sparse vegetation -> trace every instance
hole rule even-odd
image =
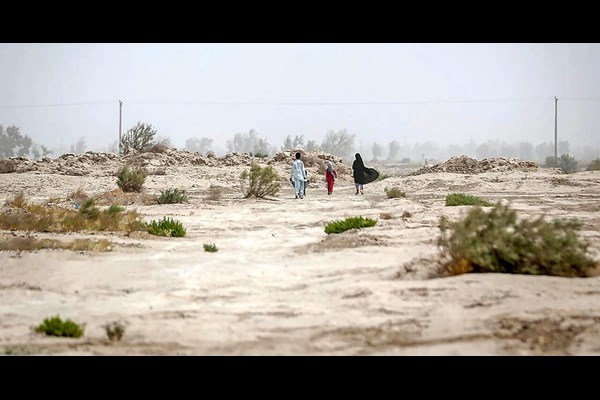
[[[119,188],[123,190],[123,192],[141,192],[147,175],[145,168],[141,167],[133,167],[125,166],[118,172],[117,179],[117,184]]]
[[[76,201],[80,204],[84,203],[90,197],[85,193],[84,189],[80,187],[74,191],[68,194],[67,199],[68,200],[72,201]]]
[[[86,200],[83,205],[80,206],[79,211],[80,213],[90,219],[97,219],[100,214],[100,210],[96,207],[95,206],[95,201],[93,198],[89,198],[91,199]]]
[[[172,189],[161,190],[161,194],[157,200],[159,204],[167,204],[182,203],[187,202],[188,199],[185,190],[181,190],[176,188]]]
[[[332,221],[325,226],[325,233],[329,234],[334,233],[340,233],[348,230],[355,229],[359,229],[374,226],[377,222],[376,220],[369,218],[360,217],[349,217],[343,220]]]
[[[122,212],[126,211],[125,210],[125,208],[119,205],[114,204],[110,206],[109,206],[106,211],[107,213],[112,214]]]
[[[142,230],[145,226],[136,210],[125,212],[113,212],[108,209],[101,212],[94,206],[94,200],[89,200],[79,210],[67,209],[60,207],[36,204],[28,204],[24,197],[18,196],[19,200],[11,203],[19,206],[0,211],[0,229],[15,231],[16,230],[48,232],[68,232],[85,230],[100,231],[120,231],[129,232]]]
[[[586,171],[600,171],[600,158],[597,158],[591,162],[586,169]]]
[[[123,337],[125,333],[125,324],[120,321],[114,321],[103,325],[105,331],[108,338],[111,342],[116,341],[120,341]]]
[[[211,184],[211,185],[208,189],[208,194],[207,198],[208,200],[217,201],[221,199],[222,198],[223,188],[219,186],[216,186]]]
[[[267,196],[274,196],[279,192],[281,185],[279,176],[272,166],[262,167],[253,161],[250,171],[243,171],[240,175],[240,183],[242,192],[245,198],[248,198],[252,196],[259,198],[263,198]]]
[[[175,237],[182,237],[186,235],[186,230],[180,222],[171,218],[163,217],[163,219],[158,221],[154,220],[147,224],[147,229],[148,233],[158,236]]]
[[[470,272],[481,272],[546,275],[569,277],[586,277],[595,266],[594,261],[586,256],[588,243],[577,235],[581,223],[575,220],[555,220],[551,222],[545,221],[543,216],[532,219],[517,219],[517,213],[506,205],[498,203],[488,213],[480,207],[472,208],[464,219],[454,222],[449,221],[447,217],[442,216],[440,222],[441,233],[438,243],[442,253],[449,261],[442,266],[440,274],[455,275]]]
[[[402,213],[401,218],[405,219],[410,218],[412,217],[412,213],[408,211],[406,211],[406,210]]]
[[[27,204],[24,193],[25,192],[21,191],[20,192],[11,197],[6,200],[5,205],[6,205],[10,207],[20,209],[24,209]]]
[[[218,249],[214,243],[212,244],[203,244],[204,250],[206,252],[217,252],[218,250]]]
[[[471,206],[476,206],[489,207],[493,206],[493,204],[482,198],[475,196],[462,193],[453,193],[447,195],[445,202],[446,206],[460,206],[464,205]]]
[[[76,323],[69,319],[65,321],[62,320],[59,315],[57,315],[45,319],[40,325],[35,328],[35,331],[39,333],[44,333],[49,336],[68,337],[78,338],[84,335],[85,326]]]
[[[64,241],[53,239],[39,239],[32,237],[12,237],[8,238],[0,238],[0,251],[4,250],[9,251],[33,251],[45,249],[60,249],[78,251],[85,251],[104,252],[113,250],[110,241],[103,239],[98,240],[84,239],[75,239],[71,241]]]
[[[563,154],[557,159],[553,156],[546,157],[543,167],[547,167],[556,168],[560,168],[564,173],[569,174],[576,172],[578,167],[578,163],[575,158],[567,154]]]
[[[387,198],[404,198],[406,197],[406,193],[402,191],[399,187],[395,186],[390,188],[386,187],[384,190],[387,196]]]

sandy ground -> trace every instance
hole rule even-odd
[[[236,178],[245,167],[167,167],[167,174],[147,177],[144,192],[155,194],[170,186],[187,191],[189,203],[168,205],[130,205],[126,208],[139,210],[147,221],[168,216],[180,220],[188,230],[185,238],[144,238],[108,233],[34,234],[38,237],[72,238],[81,237],[107,238],[115,243],[114,250],[103,254],[52,249],[34,252],[0,252],[0,354],[81,355],[600,355],[600,278],[571,278],[498,274],[471,274],[442,278],[429,278],[436,265],[439,216],[460,217],[469,207],[445,207],[444,200],[447,193],[462,192],[477,195],[492,201],[506,200],[523,216],[576,217],[584,222],[581,234],[590,241],[590,256],[600,261],[600,172],[587,172],[565,175],[553,171],[464,174],[442,173],[392,177],[365,186],[365,194],[356,196],[350,180],[340,180],[329,197],[321,178],[315,179],[304,200],[294,198],[292,187],[284,185],[277,199],[243,199]],[[73,176],[30,172],[0,174],[0,203],[22,190],[30,201],[39,202],[82,188],[89,196],[117,188],[115,176]],[[46,316],[57,315],[85,324],[85,336],[79,339],[50,337],[32,331]],[[377,226],[337,235],[324,234],[324,225],[333,220],[359,215],[378,219]],[[117,320],[125,322],[126,332],[122,342],[110,342],[102,325]],[[212,184],[228,187],[220,201],[207,200],[207,189]],[[406,192],[406,198],[388,199],[383,188],[396,185]],[[219,252],[204,252],[203,243],[216,243]],[[390,213],[392,219],[380,219],[381,213]],[[0,232],[4,236],[22,233]]]

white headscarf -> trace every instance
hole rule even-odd
[[[333,174],[333,166],[331,161],[326,161],[327,167],[327,171],[331,174]]]

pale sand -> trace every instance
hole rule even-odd
[[[543,354],[600,355],[600,278],[571,278],[498,274],[467,274],[454,277],[427,279],[436,267],[439,216],[460,217],[470,207],[445,207],[444,200],[447,193],[462,192],[477,195],[492,201],[507,200],[522,216],[575,217],[585,222],[580,234],[590,240],[590,256],[600,261],[600,172],[588,172],[564,175],[552,171],[469,174],[439,173],[388,178],[365,186],[365,194],[356,196],[349,177],[336,182],[333,196],[327,196],[323,177],[312,173],[313,183],[304,200],[294,199],[292,187],[283,184],[281,194],[273,200],[244,199],[238,188],[238,176],[245,166],[221,167],[167,167],[167,175],[148,176],[143,191],[153,195],[170,186],[185,190],[191,198],[187,204],[126,206],[141,212],[147,221],[168,216],[180,220],[188,230],[185,238],[137,238],[114,234],[34,234],[38,237],[74,238],[81,237],[107,238],[117,244],[112,252],[99,253],[47,250],[30,253],[0,252],[0,354],[127,355],[531,355]],[[115,176],[70,176],[30,172],[0,174],[0,203],[22,190],[33,203],[61,196],[81,187],[91,196],[117,188]],[[54,314],[86,324],[85,336],[79,339],[55,338],[32,332],[32,328]],[[378,219],[376,227],[327,236],[323,228],[328,221],[359,215]],[[126,322],[126,334],[121,342],[109,342],[102,325],[117,320]],[[206,200],[207,189],[212,183],[229,188],[220,201]],[[408,197],[388,200],[383,188],[397,184]],[[204,252],[203,243],[216,243],[219,252]],[[379,219],[381,212],[391,214],[394,219]],[[412,216],[401,218],[406,210]]]

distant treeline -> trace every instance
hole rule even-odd
[[[482,143],[477,143],[472,140],[464,144],[440,145],[433,141],[409,144],[395,140],[388,142],[366,142],[356,143],[357,135],[349,133],[345,128],[337,131],[333,130],[328,131],[321,143],[311,139],[305,139],[304,135],[287,135],[279,145],[269,143],[267,139],[261,137],[253,128],[246,133],[236,133],[231,140],[226,141],[226,152],[251,153],[257,156],[270,156],[281,150],[303,148],[307,151],[318,150],[341,157],[345,163],[351,163],[356,152],[360,152],[363,158],[368,161],[418,163],[446,160],[454,156],[464,155],[478,159],[497,157],[515,158],[540,162],[555,154],[555,144],[551,141],[535,144],[525,141],[509,143],[499,140],[488,140]],[[116,140],[103,148],[89,149],[83,136],[75,143],[69,146],[50,149],[33,141],[28,135],[21,133],[19,128],[13,125],[5,129],[0,124],[0,158],[20,156],[36,159],[46,156],[57,157],[65,153],[81,154],[88,150],[118,153],[120,144]],[[590,161],[600,157],[600,148],[572,145],[567,141],[558,141],[557,146],[557,155],[568,154],[582,161]],[[221,157],[224,150],[216,151],[213,138],[205,137],[191,137],[186,140],[184,150],[205,154],[212,152]],[[138,124],[127,131],[126,136],[138,131],[141,126],[152,126],[138,121]],[[161,143],[169,143],[169,137],[162,137]],[[157,130],[151,130],[153,141]]]

